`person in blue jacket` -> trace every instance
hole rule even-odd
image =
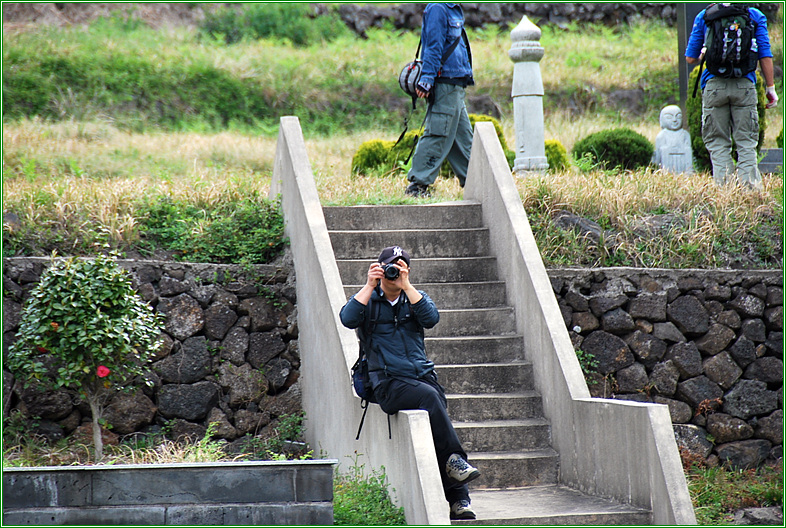
[[[732,153],[732,139],[737,147],[736,176],[742,184],[754,188],[761,188],[761,176],[758,170],[757,151],[759,132],[755,70],[740,78],[720,78],[705,69],[701,76],[702,98],[702,138],[710,156],[715,182],[722,186],[734,177],[735,169]],[[774,68],[767,28],[766,16],[757,8],[747,8],[754,27],[754,35],[751,44],[751,51],[758,54],[758,60],[765,83],[765,91],[768,102],[765,108],[772,108],[777,104],[778,98],[774,84]],[[697,13],[685,52],[686,60],[689,64],[698,64],[704,56],[709,43],[705,42],[707,31],[705,13],[716,4]]]
[[[422,71],[416,90],[418,97],[427,99],[429,103],[423,136],[418,141],[407,178],[411,182],[404,193],[417,197],[430,195],[429,187],[437,178],[441,166],[447,158],[461,186],[465,184],[473,134],[465,106],[465,88],[474,84],[470,50],[462,35],[464,24],[463,10],[458,3],[429,3],[424,11],[421,33],[422,51]],[[443,53],[457,39],[458,44],[441,65]]]
[[[371,327],[370,348],[367,352],[370,377],[376,399],[384,412],[394,414],[400,410],[422,409],[428,411],[438,463],[446,498],[450,506],[450,519],[476,519],[471,507],[467,483],[480,476],[480,472],[466,461],[467,457],[448,415],[444,389],[438,382],[433,362],[426,357],[423,329],[435,326],[439,321],[439,313],[433,301],[425,292],[415,289],[410,282],[410,255],[399,246],[384,248],[377,259],[369,268],[366,283],[344,306],[339,313],[343,325],[351,329],[366,328],[366,316],[376,319]]]

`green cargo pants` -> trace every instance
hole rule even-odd
[[[442,164],[447,159],[456,175],[461,186],[465,184],[473,134],[464,102],[465,92],[464,87],[437,82],[434,87],[435,93],[434,102],[429,108],[425,123],[425,132],[418,142],[407,178],[411,182],[427,186],[433,184],[437,177]]]
[[[761,176],[758,170],[757,150],[759,130],[757,107],[757,98],[755,85],[745,78],[734,79],[712,78],[707,81],[703,91],[702,102],[702,138],[709,153],[713,168],[713,177],[718,185],[722,185],[734,179],[735,168],[732,156],[732,138],[736,145],[737,153],[736,174],[741,183],[756,188],[761,188]]]

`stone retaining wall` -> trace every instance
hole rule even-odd
[[[549,274],[570,336],[581,357],[594,359],[596,372],[587,376],[592,396],[667,404],[669,408],[678,443],[688,456],[745,467],[756,466],[769,457],[781,457],[783,436],[783,295],[781,271],[654,270],[612,268],[599,270],[551,270]]]
[[[552,24],[562,27],[574,22],[583,23],[599,23],[610,26],[621,24],[629,24],[642,19],[658,19],[671,26],[677,24],[677,10],[676,3],[557,3],[523,2],[519,3],[462,3],[467,27],[480,27],[486,25],[496,25],[505,28],[510,24],[516,24],[526,15],[538,26]],[[426,3],[404,3],[379,6],[372,4],[340,4],[338,11],[345,24],[357,34],[364,36],[369,28],[390,24],[397,29],[419,30],[422,22],[422,13]],[[770,18],[778,11],[780,3],[753,3]],[[322,4],[316,4],[317,12],[325,12],[328,8]]]
[[[745,466],[756,465],[771,456],[782,456],[783,346],[783,295],[781,271],[654,270],[613,268],[548,271],[569,333],[582,358],[594,359],[596,372],[588,375],[591,393],[595,396],[668,404],[679,444],[691,456]],[[203,437],[208,423],[218,422],[217,436],[231,442],[238,451],[251,435],[270,436],[282,416],[301,411],[294,271],[290,260],[284,258],[277,264],[246,269],[236,266],[161,262],[119,261],[133,276],[138,292],[166,316],[165,345],[153,366],[154,388],[116,396],[105,413],[115,435],[169,430],[170,436]],[[90,417],[86,405],[75,405],[67,391],[43,394],[14,385],[10,373],[4,371],[4,416],[14,407],[40,419],[36,430],[54,440],[72,433]],[[23,299],[39,278],[49,259],[4,259],[3,341],[4,356],[18,326]]]

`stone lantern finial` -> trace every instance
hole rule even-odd
[[[513,169],[514,173],[542,172],[549,168],[545,153],[543,105],[542,99],[544,93],[539,63],[544,54],[544,49],[540,44],[541,30],[524,15],[518,26],[511,31],[512,45],[508,55],[514,63],[512,94],[514,106],[514,124],[516,147],[516,156]]]

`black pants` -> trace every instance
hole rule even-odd
[[[429,415],[433,439],[439,468],[446,499],[451,504],[459,500],[469,500],[468,486],[447,477],[445,470],[446,463],[451,454],[457,453],[466,459],[466,454],[463,449],[447,412],[447,401],[443,389],[437,380],[436,374],[432,373],[423,378],[406,380],[391,378],[383,380],[373,391],[383,411],[389,414],[394,414],[401,410],[413,410],[418,409],[427,411]]]

